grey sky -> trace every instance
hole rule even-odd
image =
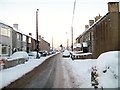
[[[69,39],[69,44],[71,41],[71,36],[70,38],[71,32],[72,14],[73,10],[74,0],[0,0],[0,19],[11,25],[14,23],[18,23],[19,24],[19,28],[20,30],[26,32],[24,33],[29,33],[29,32],[33,33],[33,37],[35,37],[35,33],[36,28],[35,24],[35,14],[37,7],[39,10],[39,34],[43,36],[48,42],[52,43],[52,35],[54,39],[54,46],[56,46],[56,47],[61,44],[66,45],[66,32],[68,32],[67,36]],[[110,1],[117,1],[115,0],[76,0],[76,7],[73,25],[74,31],[74,39],[84,31],[84,25],[89,23],[89,19],[94,19],[94,17],[100,14],[102,16],[106,14],[108,9],[107,3]]]

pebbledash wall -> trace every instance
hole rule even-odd
[[[116,51],[120,50],[120,33],[119,35],[120,31],[120,17],[119,6],[119,2],[109,2],[108,5],[108,13],[104,16],[102,17],[92,25],[81,35],[80,34],[80,38],[79,36],[76,41],[78,42],[79,41],[81,43],[85,41],[86,42],[90,42],[89,45],[89,51],[92,52],[93,56],[93,58],[97,58],[101,53],[109,51],[114,51],[118,50]]]
[[[12,54],[12,27],[6,24],[4,24],[1,20],[0,23],[0,57],[4,56],[2,57],[7,56],[8,56]]]

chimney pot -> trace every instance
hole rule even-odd
[[[85,29],[86,31],[89,27],[89,25],[85,25]]]
[[[17,29],[18,29],[18,24],[13,24],[13,27]]]
[[[89,20],[89,26],[92,26],[94,24],[94,20]]]

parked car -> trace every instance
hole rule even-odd
[[[6,62],[6,58],[0,57],[0,70],[4,69],[5,67]]]
[[[47,56],[48,54],[48,52],[46,51],[40,51],[38,52],[42,55],[40,56]]]
[[[16,51],[18,52],[14,52],[10,57],[7,57],[5,64],[5,68],[8,68],[13,67],[20,64],[24,64],[27,60],[28,62],[28,56],[27,52],[23,51]]]
[[[63,52],[63,57],[70,57],[70,51],[66,50]]]
[[[28,56],[27,52],[23,51],[18,51],[14,53],[7,59],[19,59],[23,58],[27,60],[28,60]]]
[[[37,52],[36,51],[32,51],[28,53],[29,57],[29,59],[36,59],[37,57]],[[38,58],[42,57],[41,56],[41,55],[38,51]]]

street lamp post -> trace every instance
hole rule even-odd
[[[36,12],[36,37],[37,41],[36,48],[37,54],[36,58],[39,58],[38,51],[39,53],[39,47],[38,34],[38,13],[39,9],[37,9]]]

